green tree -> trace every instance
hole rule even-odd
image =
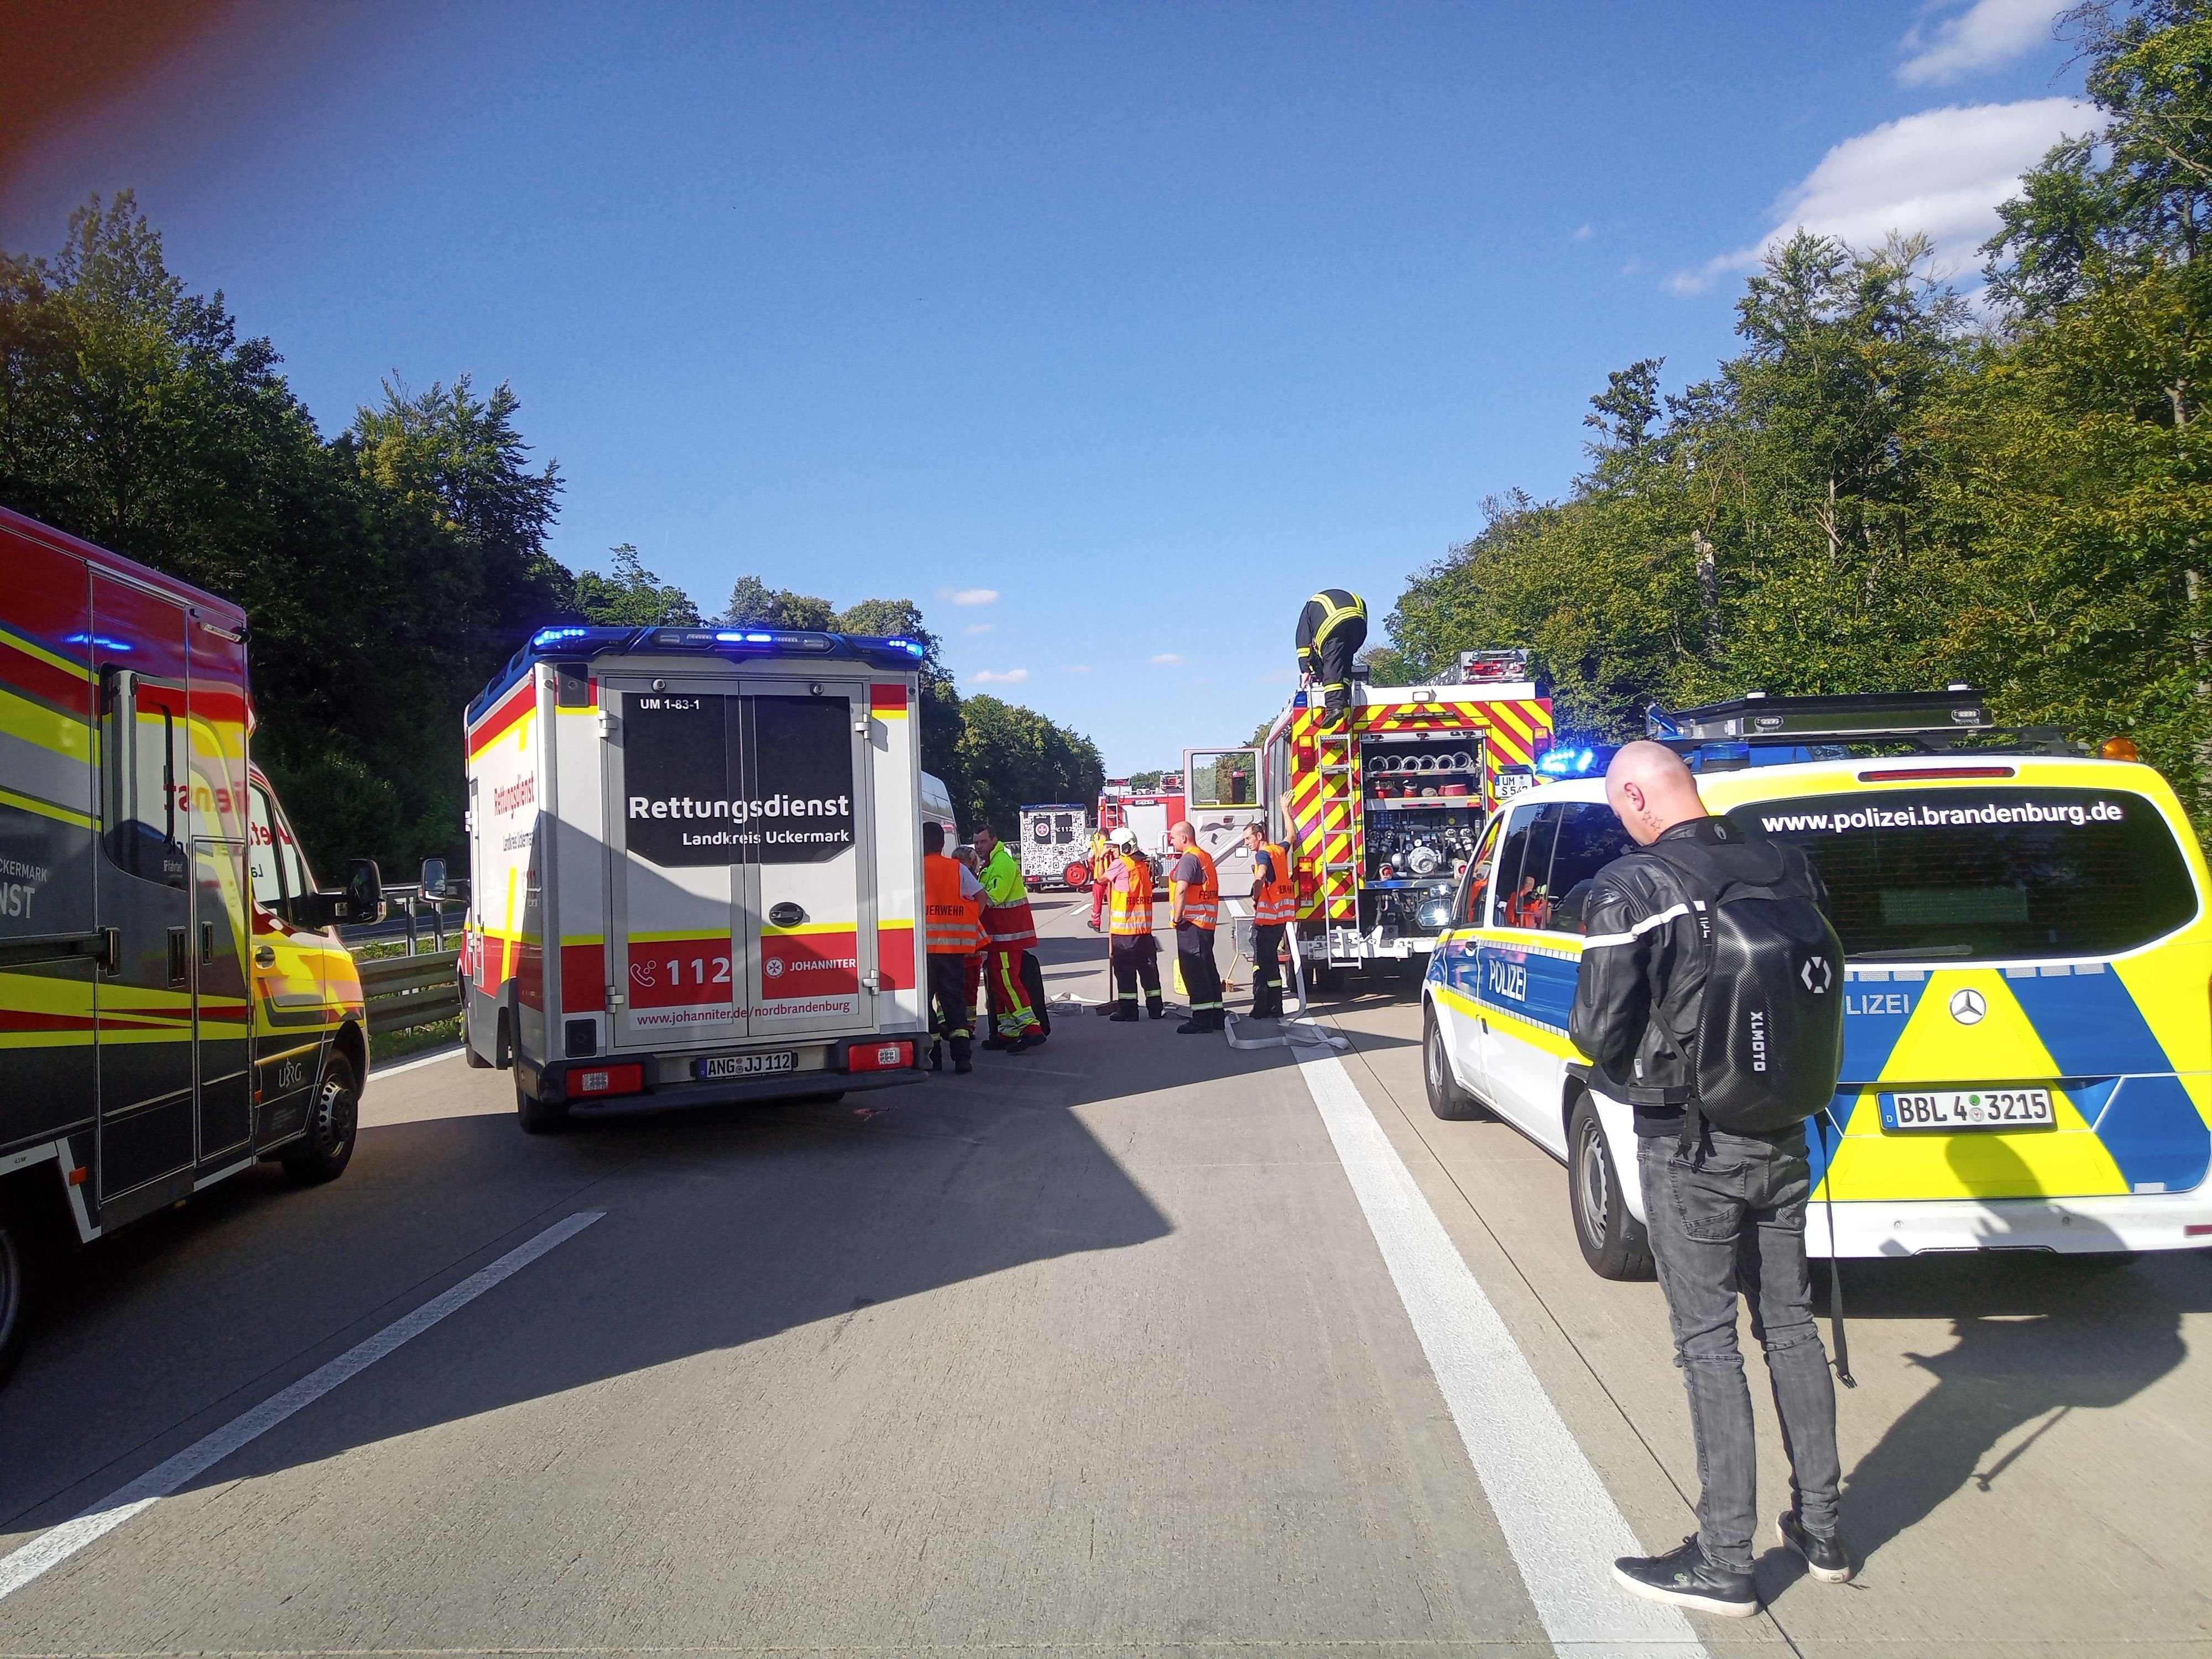
[[[735,583],[722,620],[732,624],[790,629],[827,630],[835,625],[836,611],[828,600],[786,590],[769,590],[756,576],[740,576]]]
[[[654,574],[644,568],[635,545],[626,543],[610,550],[614,568],[611,576],[587,570],[577,573],[571,590],[570,608],[586,623],[605,626],[647,627],[696,625],[702,621],[696,606],[680,586],[661,583]]]
[[[961,701],[963,731],[957,750],[966,793],[955,798],[962,811],[963,830],[990,823],[1004,836],[1012,836],[1020,804],[1094,799],[1103,783],[1103,768],[1095,744],[1032,710],[978,694]]]

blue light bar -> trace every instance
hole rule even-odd
[[[751,644],[766,645],[774,643],[773,636],[766,632],[749,632],[732,630],[724,630],[714,633],[715,642],[724,644]]]
[[[1587,775],[1592,769],[1598,760],[1598,750],[1589,747],[1554,746],[1536,761],[1536,769],[1549,777],[1556,779]]]
[[[565,625],[541,629],[532,635],[529,647],[533,651],[550,651],[563,645],[580,641],[613,642],[626,641],[632,631],[627,629],[580,625]]]
[[[884,642],[890,647],[902,650],[911,656],[919,659],[926,655],[926,647],[921,642],[901,637],[891,637]]]

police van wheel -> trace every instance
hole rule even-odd
[[[24,1346],[28,1322],[29,1277],[24,1219],[21,1211],[9,1208],[5,1196],[0,1196],[0,1382],[3,1384],[15,1368]]]
[[[526,1092],[523,1085],[521,1069],[514,1070],[517,1117],[518,1124],[524,1133],[537,1135],[555,1133],[566,1127],[568,1116],[568,1102],[549,1103]]]
[[[1431,1111],[1437,1118],[1450,1121],[1463,1121],[1484,1116],[1482,1106],[1459,1085],[1452,1071],[1442,1030],[1432,1004],[1425,1009],[1423,1049],[1427,1097]]]
[[[1599,1118],[1587,1093],[1578,1097],[1570,1120],[1568,1138],[1570,1200],[1577,1241],[1587,1264],[1600,1277],[1613,1279],[1648,1279],[1654,1273],[1647,1231],[1629,1212]]]
[[[349,1164],[357,1139],[358,1089],[351,1065],[343,1055],[333,1054],[327,1058],[309,1106],[307,1132],[297,1149],[283,1157],[282,1166],[288,1177],[297,1184],[318,1184],[336,1179]]]

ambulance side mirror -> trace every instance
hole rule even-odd
[[[441,857],[422,860],[420,875],[420,891],[425,898],[438,899],[447,896],[447,876],[446,862]]]
[[[364,925],[381,920],[383,905],[380,874],[377,863],[373,859],[357,858],[348,861],[346,885],[338,897],[337,921],[349,925]]]

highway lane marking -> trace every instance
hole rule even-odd
[[[1295,1049],[1301,1075],[1322,1119],[1539,1617],[1556,1650],[1574,1659],[1662,1654],[1699,1659],[1706,1652],[1685,1619],[1674,1610],[1629,1598],[1612,1582],[1611,1561],[1643,1548],[1340,1061],[1331,1052]]]
[[[372,1081],[398,1075],[412,1070],[460,1057],[463,1048],[457,1047],[423,1057],[371,1066],[369,1077]]]
[[[0,1559],[0,1600],[13,1594],[433,1326],[604,1217],[605,1212],[575,1212],[547,1229],[84,1510]]]

